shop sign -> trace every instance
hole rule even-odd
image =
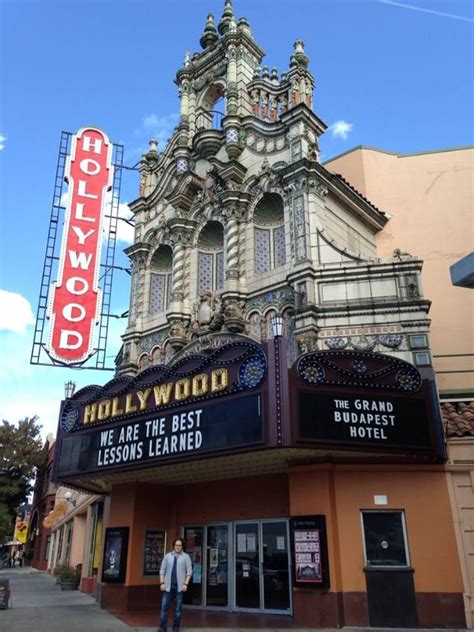
[[[98,282],[103,225],[106,206],[106,192],[112,186],[113,172],[111,163],[112,145],[105,133],[95,128],[82,128],[72,139],[71,154],[66,165],[66,176],[69,186],[57,280],[52,284],[49,303],[50,331],[46,348],[52,358],[65,364],[80,364],[89,357],[93,350],[94,328],[100,317],[101,295]]]
[[[103,387],[85,387],[65,403],[61,414],[57,445],[55,474],[59,478],[119,467],[123,468],[140,464],[157,464],[242,447],[246,449],[264,443],[263,410],[266,406],[263,388],[267,372],[266,359],[261,346],[249,341],[241,341],[222,346],[207,356],[199,355],[186,357],[175,366],[156,366],[144,371],[134,378],[126,377],[116,378]]]
[[[291,531],[291,542],[293,559],[294,579],[294,584],[298,586],[311,587],[329,588],[329,570],[327,548],[325,516],[320,515],[302,516],[292,518],[290,523]]]
[[[107,469],[118,466],[125,467],[139,463],[158,464],[203,453],[217,452],[238,447],[246,447],[261,444],[263,440],[262,413],[262,404],[261,395],[253,394],[218,403],[184,408],[165,414],[153,414],[139,420],[122,423],[64,436],[60,440],[57,469],[58,477]]]
[[[433,382],[422,378],[416,367],[404,361],[386,355],[366,352],[329,351],[305,354],[291,371],[293,412],[296,422],[293,432],[297,443],[315,443],[350,449],[407,451],[443,454],[440,430],[439,413],[435,405]]]

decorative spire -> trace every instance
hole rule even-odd
[[[144,155],[144,157],[146,161],[157,161],[159,157],[158,150],[157,152],[158,146],[158,141],[155,139],[151,139],[149,142],[149,146],[150,148],[148,152]]]
[[[235,17],[233,8],[232,4],[232,0],[225,0],[225,5],[221,19],[219,23],[218,28],[219,33],[223,36],[229,29],[229,24],[233,19],[235,22]]]
[[[214,17],[212,13],[209,13],[203,34],[200,39],[200,43],[203,49],[207,48],[218,40],[218,36],[216,28],[214,22]]]
[[[249,22],[245,17],[239,19],[238,24],[238,30],[240,30],[247,33],[251,38],[253,36],[252,35]]]
[[[296,40],[294,44],[294,53],[292,56],[292,65],[300,65],[306,68],[308,65],[309,59],[305,53],[304,48],[304,44],[303,40]]]

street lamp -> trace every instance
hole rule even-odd
[[[73,499],[73,495],[70,491],[66,491],[64,495],[64,499],[74,507],[76,506],[77,501],[74,497]]]
[[[280,313],[275,313],[271,318],[271,325],[274,341],[275,375],[275,393],[276,415],[276,425],[277,443],[280,447],[283,443],[282,408],[281,377],[281,365],[280,340],[283,335],[283,318]]]
[[[274,338],[279,338],[283,336],[283,317],[279,314],[275,314],[271,317],[271,321],[272,333]]]
[[[65,395],[65,399],[67,399],[71,398],[74,393],[76,385],[76,383],[71,380],[70,380],[66,382],[65,381],[64,389]]]

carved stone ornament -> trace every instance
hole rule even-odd
[[[220,329],[223,323],[224,317],[223,318],[221,298],[218,293],[209,291],[201,295],[198,300],[194,303],[193,310],[193,320],[192,327],[193,333],[199,336],[210,331],[216,331]]]
[[[176,350],[180,349],[188,343],[187,334],[188,330],[187,323],[181,320],[171,320],[170,323],[170,334],[169,341],[173,349]]]
[[[265,158],[263,162],[258,176],[256,181],[249,191],[253,196],[257,196],[268,191],[274,187],[280,186],[281,182],[281,175],[270,165],[268,160]]]
[[[302,336],[297,337],[298,348],[301,353],[305,353],[313,351],[317,351],[318,347],[317,346],[317,337],[313,334],[300,335]]]
[[[237,299],[230,299],[225,302],[224,309],[224,320],[227,330],[233,333],[239,333],[244,331],[245,327],[244,311],[245,307],[245,302]]]
[[[197,192],[196,201],[202,210],[208,205],[215,207],[219,206],[220,200],[226,189],[224,181],[219,176],[215,167],[213,165],[207,172],[202,189]]]

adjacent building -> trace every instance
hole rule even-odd
[[[44,447],[45,458],[43,466],[38,469],[33,493],[33,497],[27,533],[27,541],[24,548],[26,553],[27,559],[31,560],[31,565],[40,570],[46,570],[49,553],[51,538],[50,529],[44,526],[43,521],[55,505],[56,485],[52,479],[53,464],[55,457],[55,441],[53,436],[49,434],[46,439]]]
[[[297,41],[285,72],[262,66],[264,55],[245,18],[237,19],[231,1],[227,0],[218,24],[210,13],[200,40],[202,51],[187,55],[176,77],[180,98],[180,122],[163,151],[152,141],[140,164],[140,196],[130,205],[135,217],[135,242],[127,251],[132,267],[130,314],[115,378],[102,387],[85,387],[62,403],[54,475],[59,483],[106,498],[103,511],[104,543],[96,590],[103,607],[134,609],[156,607],[160,597],[158,564],[174,537],[181,536],[193,561],[193,580],[186,607],[237,613],[284,614],[298,626],[464,627],[463,585],[444,463],[446,454],[431,353],[430,297],[421,283],[422,259],[398,246],[385,253],[378,247],[391,224],[386,209],[319,161],[319,138],[327,127],[314,111],[314,81],[302,40]]]
[[[422,280],[424,291],[432,302],[430,311],[431,325],[430,347],[420,348],[418,356],[432,359],[436,374],[448,447],[447,473],[460,558],[463,572],[465,607],[468,627],[474,622],[473,575],[472,515],[474,491],[472,470],[474,462],[473,428],[474,390],[474,296],[472,290],[472,247],[474,236],[473,211],[474,147],[465,147],[411,154],[398,154],[364,146],[353,149],[329,161],[325,166],[333,172],[340,173],[367,197],[390,213],[392,219],[377,238],[379,252],[383,255],[403,256],[405,252],[416,252],[423,260]]]

